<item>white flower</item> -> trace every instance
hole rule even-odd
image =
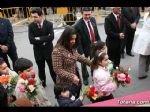
[[[26,80],[23,82],[27,85],[28,84],[28,80]]]
[[[25,83],[25,80],[21,78],[22,79],[19,79],[18,83],[23,84]]]
[[[32,92],[33,92],[35,88],[33,85],[29,85],[28,87],[31,93]]]
[[[119,69],[117,66],[116,69]]]
[[[72,95],[70,99],[74,101],[75,100],[75,96]]]
[[[128,70],[129,71],[132,69],[129,67]]]

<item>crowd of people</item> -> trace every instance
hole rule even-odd
[[[113,80],[112,74],[115,69],[120,66],[121,58],[125,58],[124,51],[126,46],[126,54],[130,56],[134,57],[132,50],[133,41],[135,33],[140,17],[140,13],[138,7],[112,7],[112,12],[105,18],[104,25],[105,32],[107,36],[106,38],[106,42],[101,41],[95,18],[92,15],[92,9],[89,7],[82,7],[82,17],[74,25],[66,27],[57,42],[53,48],[53,41],[55,37],[53,27],[53,23],[48,21],[43,18],[43,13],[40,7],[32,7],[31,11],[31,15],[34,21],[28,25],[28,36],[29,42],[33,45],[33,49],[35,61],[38,67],[38,74],[35,74],[32,68],[34,65],[30,59],[22,58],[18,57],[17,53],[17,49],[14,40],[14,36],[12,26],[8,19],[0,18],[0,77],[1,75],[0,84],[0,106],[8,106],[15,107],[30,106],[35,107],[52,106],[51,102],[46,95],[45,90],[46,85],[45,62],[47,62],[49,68],[50,74],[54,84],[54,93],[58,103],[61,107],[83,106],[84,96],[80,94],[83,84],[88,86],[89,82],[89,74],[86,65],[90,67],[91,71],[90,75],[91,75],[93,84],[96,90],[101,93],[105,93],[105,96],[97,98],[96,100],[91,100],[93,103],[107,100],[115,98],[112,93],[118,89],[118,85]],[[145,14],[144,19],[144,24],[141,32],[136,42],[133,50],[140,55],[139,60],[139,71],[138,78],[143,79],[147,77],[147,72],[149,71],[150,59],[150,41],[149,37],[150,17],[150,8],[147,8],[149,12]],[[12,77],[6,81],[13,85],[10,90],[9,85],[4,84],[2,78],[6,77],[8,76]],[[81,63],[81,67],[82,75],[79,74],[79,69],[77,65],[77,61]],[[12,61],[12,68],[10,64],[9,64],[8,55]],[[83,77],[83,82],[81,80]]]

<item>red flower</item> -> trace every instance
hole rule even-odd
[[[102,94],[103,92],[103,96],[106,96],[107,92],[103,91]]]
[[[19,75],[21,76],[20,77],[24,79],[25,81],[27,79],[27,75],[23,73]]]
[[[94,86],[90,86],[90,96],[94,96],[95,90]]]
[[[129,77],[127,77],[125,81],[128,85],[131,81],[131,78]]]
[[[98,91],[94,91],[96,92],[94,93],[98,95]]]
[[[114,76],[117,77],[118,75],[118,73],[116,72],[114,72]]]
[[[32,78],[35,78],[35,72],[30,72]]]
[[[126,75],[126,79],[128,77],[128,73],[123,73]]]
[[[34,85],[35,84],[35,80],[33,79],[29,79],[28,81],[28,85]]]

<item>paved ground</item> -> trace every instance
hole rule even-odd
[[[121,88],[121,87],[116,91],[113,93],[114,97],[120,97],[128,95],[139,92],[147,90],[150,90],[150,75],[147,79],[141,80],[137,79],[138,63],[138,54],[135,54],[135,57],[132,57],[126,56],[124,60],[123,58],[121,61],[121,65],[126,66],[130,66],[131,68],[132,83],[127,87],[125,88]],[[33,50],[32,46],[29,42],[28,37],[28,30],[27,26],[17,26],[19,27],[14,27],[15,41],[16,45],[18,49],[17,49],[19,57],[24,57],[29,59],[33,61],[34,65],[33,69],[37,72],[37,66],[35,63],[34,57],[33,54]],[[54,97],[53,88],[54,85],[50,76],[49,71],[47,65],[46,66],[47,83],[47,87],[45,88],[46,92],[46,93],[52,104],[53,105],[57,105],[57,102]],[[105,34],[103,22],[104,18],[101,18],[101,24],[98,25],[98,29],[102,40],[105,41],[106,37],[106,34]],[[55,32],[55,38],[53,44],[54,42],[54,46],[55,45],[63,30],[64,29],[56,29]],[[139,32],[140,32],[140,28],[142,27],[142,21],[139,22],[138,28],[136,32],[135,39],[135,41],[137,37]],[[86,97],[84,100],[84,104],[86,104],[91,103]],[[91,78],[89,78],[90,85],[92,83]],[[79,63],[77,63],[79,67],[80,68],[81,68]],[[148,73],[149,75],[150,73],[150,72]],[[89,68],[88,69],[89,71]]]

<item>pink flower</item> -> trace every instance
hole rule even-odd
[[[19,88],[19,92],[25,92],[25,86],[21,84],[20,85],[18,88]]]
[[[125,81],[126,79],[126,75],[123,73],[119,74],[118,73],[118,77],[117,75],[119,81]]]

